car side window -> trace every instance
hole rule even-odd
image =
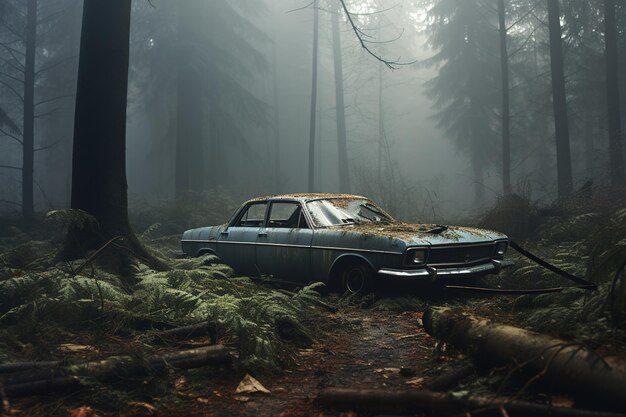
[[[302,212],[301,206],[299,203],[289,202],[274,202],[271,206],[268,227],[279,228],[308,228]]]
[[[265,215],[267,203],[256,203],[252,204],[246,208],[238,220],[234,225],[236,227],[261,227],[264,223]]]

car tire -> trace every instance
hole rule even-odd
[[[343,270],[341,282],[343,291],[350,294],[367,294],[373,291],[375,278],[374,273],[370,266],[361,262],[353,263],[349,265]]]

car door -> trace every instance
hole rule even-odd
[[[254,202],[247,205],[225,230],[221,232],[217,242],[217,254],[224,262],[232,267],[238,273],[244,275],[259,275],[259,271],[256,265],[256,245],[260,233],[264,228],[265,218],[267,207],[267,201]]]
[[[273,201],[269,208],[267,227],[261,231],[258,242],[256,254],[257,264],[261,272],[265,275],[269,275],[290,281],[306,283],[312,280],[311,273],[311,244],[313,236],[313,231],[308,224],[301,203],[294,201]]]

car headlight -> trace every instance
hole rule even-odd
[[[425,265],[428,254],[428,249],[418,248],[416,249],[410,249],[407,253],[405,260],[405,264],[409,266],[414,266]]]
[[[499,241],[501,242],[497,242],[496,245],[495,252],[496,256],[504,256],[506,253],[508,246],[508,242],[506,241]]]

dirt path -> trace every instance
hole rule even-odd
[[[324,343],[317,343],[311,348],[300,351],[295,368],[278,377],[269,375],[255,376],[267,388],[271,391],[270,395],[257,394],[250,396],[235,395],[235,389],[243,375],[226,375],[209,383],[206,389],[206,396],[189,400],[182,404],[183,409],[188,407],[189,415],[233,416],[309,416],[313,415],[334,416],[340,413],[318,408],[313,400],[319,390],[328,387],[367,387],[372,388],[407,387],[430,374],[439,365],[433,361],[432,351],[434,342],[419,325],[421,313],[409,312],[401,313],[379,312],[351,308],[338,312],[332,320],[338,327],[341,322],[341,327],[326,335]],[[165,413],[181,413],[179,409],[169,409]]]

